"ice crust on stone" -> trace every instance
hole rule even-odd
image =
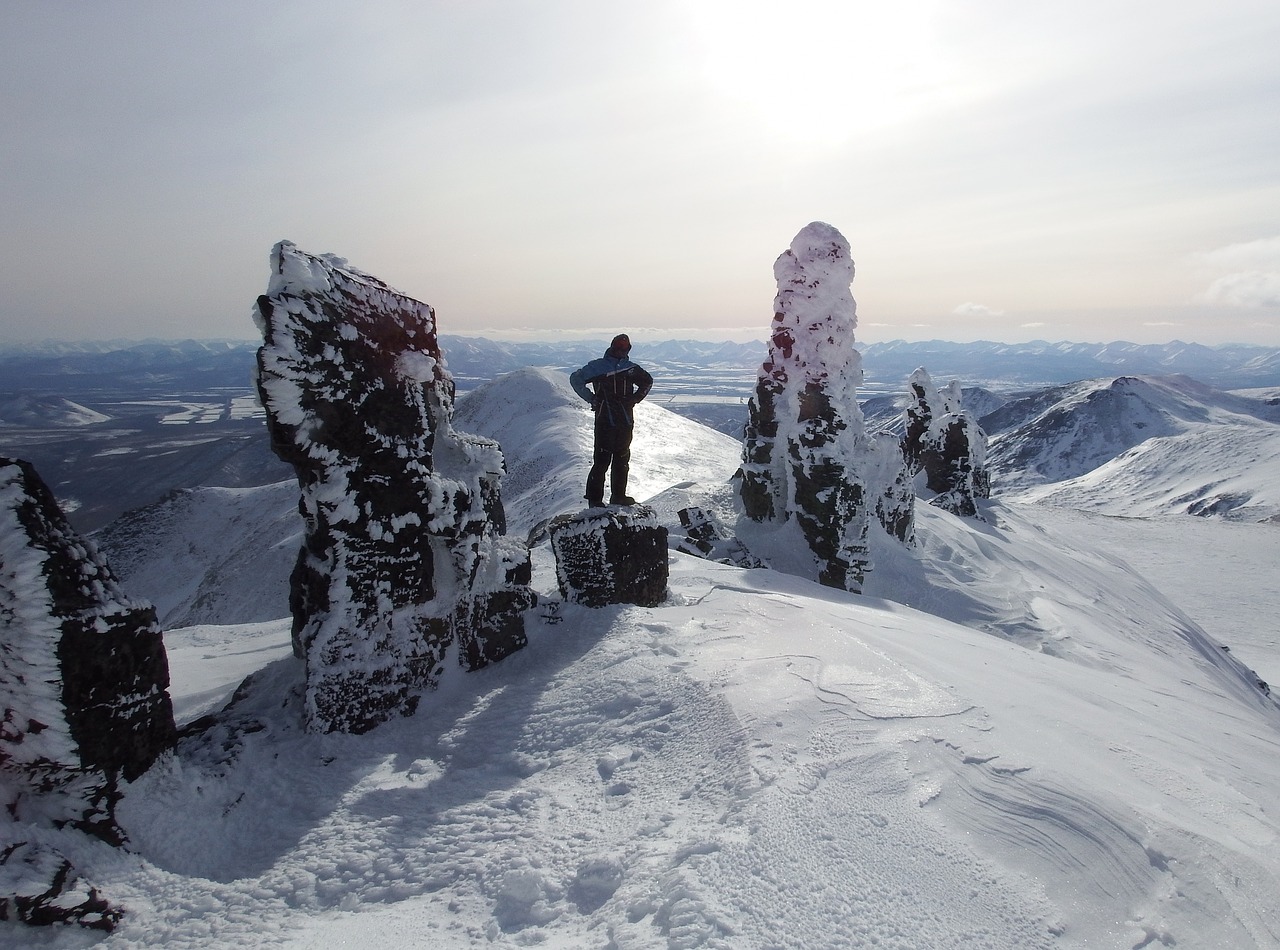
[[[434,310],[333,255],[309,255],[287,241],[274,247],[268,293],[258,299],[257,321],[265,336],[258,357],[258,385],[275,451],[297,470],[306,535],[290,585],[296,653],[307,660],[307,717],[316,729],[362,732],[392,716],[412,713],[422,690],[437,685],[452,649],[462,665],[473,669],[524,645],[521,611],[530,605],[528,548],[502,538],[505,522],[499,488],[504,459],[497,443],[452,429],[454,385],[437,342]]]
[[[173,740],[174,730],[163,644],[152,607],[126,597],[105,559],[70,527],[48,488],[27,462],[0,458],[0,704],[0,771],[7,814],[22,821],[41,820],[82,828],[115,843],[120,839],[111,810],[118,781],[136,779]]]
[[[911,493],[907,491],[897,443],[881,446],[867,433],[856,395],[863,378],[860,353],[853,347],[858,315],[850,289],[855,270],[848,243],[836,227],[816,221],[801,230],[773,266],[778,288],[767,357],[758,374],[755,394],[750,398],[738,490],[747,519],[780,528],[793,520],[813,556],[813,577],[828,586],[859,592],[871,566],[868,533],[872,517],[879,516],[902,541],[911,539]]]
[[[977,500],[990,497],[990,480],[987,468],[987,438],[975,419],[962,407],[962,389],[957,380],[940,389],[935,386],[928,372],[923,367],[915,369],[908,381],[911,397],[907,405],[903,451],[912,469],[923,473],[927,489],[933,496],[930,503],[964,517],[977,515]]]

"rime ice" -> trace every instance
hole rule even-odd
[[[532,605],[528,548],[506,537],[499,487],[504,461],[497,443],[452,430],[454,386],[438,346],[434,310],[331,255],[313,256],[284,241],[273,249],[269,292],[258,299],[256,320],[265,338],[258,355],[258,385],[275,453],[296,467],[307,534],[290,583],[296,652],[307,660],[307,714],[311,726],[321,731],[364,732],[388,718],[413,712],[421,690],[437,684],[452,649],[466,668],[477,668],[524,645],[522,611]]]
[[[986,465],[987,438],[972,416],[962,408],[961,386],[954,381],[942,390],[936,388],[925,368],[917,368],[908,381],[914,401],[907,406],[903,451],[912,470],[925,472],[928,490],[934,494],[931,504],[963,516],[977,515],[977,499],[989,497],[989,477]]]
[[[794,520],[814,558],[816,578],[827,586],[859,592],[870,563],[868,540],[869,517],[879,505],[895,523],[894,533],[906,540],[910,535],[910,517],[901,513],[900,504],[911,505],[909,496],[881,502],[883,480],[901,481],[894,445],[884,459],[866,432],[856,396],[862,378],[861,357],[853,347],[857,316],[850,288],[855,271],[848,244],[838,229],[817,221],[804,228],[774,264],[777,292],[767,358],[759,372],[755,394],[750,401],[739,488],[745,514],[753,521],[779,525]]]

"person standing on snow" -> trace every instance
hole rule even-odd
[[[603,495],[606,472],[610,474],[611,490],[610,505],[634,505],[636,500],[626,495],[631,445],[634,427],[633,406],[647,396],[653,384],[651,375],[629,359],[631,344],[626,333],[615,336],[603,357],[593,360],[570,375],[570,382],[576,393],[591,405],[595,413],[594,448],[593,464],[588,475],[585,496],[590,507],[601,507],[604,503]]]

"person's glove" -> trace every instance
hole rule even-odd
[[[591,402],[591,406],[594,411],[598,411],[603,403],[603,396],[597,393],[592,395]]]

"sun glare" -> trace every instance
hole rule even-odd
[[[789,143],[838,145],[866,133],[908,122],[933,107],[944,96],[945,67],[933,37],[933,3],[901,0],[891,4],[822,0],[806,0],[788,5],[730,0],[726,2],[698,2],[687,7],[703,53],[702,75],[712,94],[744,109],[752,119]]]

